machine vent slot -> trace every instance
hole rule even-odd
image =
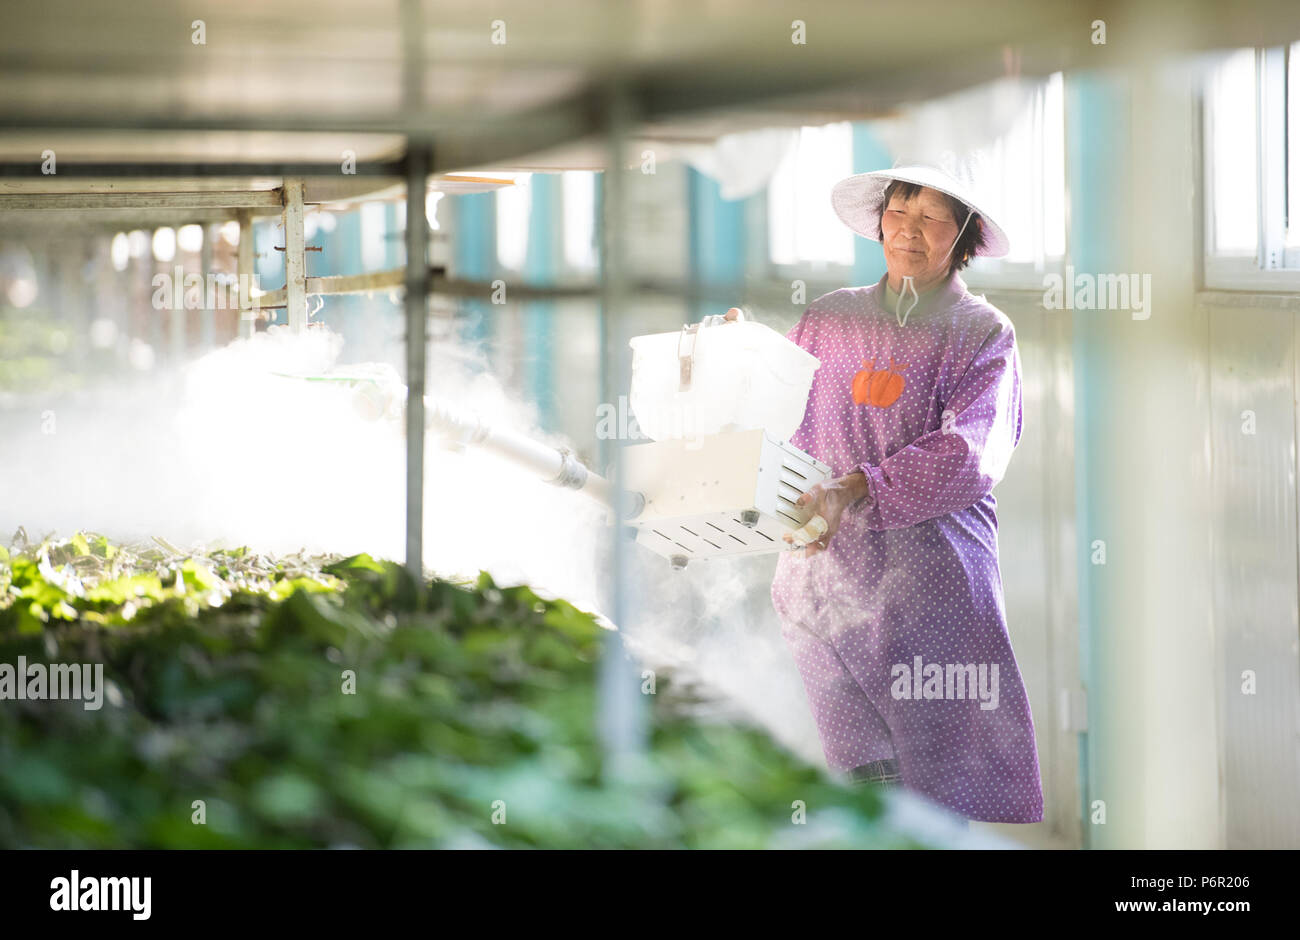
[[[719,532],[723,534],[727,534],[725,530],[710,521],[707,524],[714,528]]]
[[[693,552],[693,550],[684,545],[679,542],[674,541],[674,544],[677,545],[687,552]]]
[[[770,542],[775,540],[756,527],[752,528],[745,526],[741,520],[733,517],[733,522],[747,532],[752,532],[762,537]],[[709,524],[724,534],[729,536],[742,544],[750,544],[733,534],[722,529],[710,522]]]
[[[800,479],[807,480],[807,476],[789,465],[783,463],[782,467],[800,478]]]
[[[695,532],[691,530],[683,524],[679,527],[694,537],[699,538],[700,536]]]
[[[701,539],[714,548],[720,551],[722,550],[721,546],[720,546],[706,538]]]
[[[777,514],[782,516],[787,519],[797,528],[802,527],[803,524],[796,518],[780,510],[777,510]]]
[[[657,530],[651,530],[655,534],[668,541],[673,541],[672,539],[663,533]]]

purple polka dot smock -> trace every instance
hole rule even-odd
[[[1020,437],[1022,420],[1020,362],[1012,322],[954,274],[914,305],[910,293],[902,300],[902,318],[884,305],[885,278],[875,285],[837,290],[816,299],[786,336],[819,359],[803,421],[790,442],[831,466],[834,477],[860,470],[867,476],[869,494],[846,509],[827,549],[812,555],[786,550],[778,560],[770,597],[801,675],[829,767],[838,773],[890,757],[899,762],[903,787],[974,821],[1026,823],[1043,820],[1043,797],[1029,702],[1008,636],[998,555],[995,488]]]

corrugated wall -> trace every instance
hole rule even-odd
[[[1300,297],[1207,293],[1198,298],[1198,305],[1210,320],[1210,410],[1214,519],[1214,612],[1217,638],[1219,738],[1223,845],[1227,848],[1300,848],[1300,615],[1297,608],[1297,318],[1300,314]]]
[[[1073,373],[1070,351],[1071,323],[1061,311],[1044,311],[1041,291],[983,291],[974,287],[1014,322],[1023,372],[1023,435],[1004,479],[997,489],[999,521],[999,553],[1009,630],[1014,651],[1027,687],[1035,728],[1044,794],[1043,841],[1078,847],[1083,844],[1080,804],[1078,734],[1085,720],[1079,677],[1079,645],[1075,534]],[[1012,838],[1024,837],[1025,826],[1000,827]]]

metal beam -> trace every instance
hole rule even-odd
[[[340,173],[340,163],[264,161],[232,162],[184,162],[176,161],[154,162],[127,161],[99,162],[69,162],[59,161],[57,175],[61,178],[92,179],[125,178],[156,179],[222,177],[248,178],[269,177],[310,177],[337,178]],[[402,162],[398,160],[355,163],[355,175],[400,180],[402,175]],[[42,171],[40,161],[10,161],[0,162],[0,178],[18,178],[49,179]]]
[[[304,217],[304,181],[300,178],[287,178],[283,188],[283,210],[282,217],[285,236],[285,254],[286,302],[288,322],[291,329],[297,332],[305,331],[307,324]]]
[[[280,194],[274,190],[261,191],[173,193],[169,192],[137,193],[31,193],[0,194],[0,211],[49,210],[195,209],[219,209],[280,208]]]
[[[9,237],[20,233],[25,240],[34,243],[43,238],[55,238],[69,231],[84,234],[104,233],[111,237],[116,232],[137,229],[151,230],[163,226],[177,227],[189,224],[220,224],[236,219],[236,209],[131,209],[125,210],[101,209],[87,212],[34,210],[10,211],[0,213],[0,226]],[[248,209],[254,217],[280,214],[278,205],[275,209]]]
[[[261,310],[285,309],[287,307],[286,288],[282,287],[252,297],[248,309]]]
[[[371,272],[355,275],[312,277],[307,278],[307,294],[340,295],[366,293],[378,290],[390,290],[402,288],[406,281],[406,270],[402,268],[383,271]]]
[[[406,268],[355,275],[335,276],[310,276],[305,278],[305,295],[315,294],[327,296],[366,293],[378,290],[404,289],[406,282]],[[241,307],[248,310],[259,310],[285,308],[287,304],[286,288],[279,288],[248,299]]]
[[[273,117],[234,115],[212,117],[106,113],[67,115],[0,113],[0,132],[30,130],[208,131],[331,132],[354,134],[401,134],[438,144],[431,154],[430,174],[488,165],[511,158],[544,152],[600,132],[600,105],[593,92],[585,90],[553,103],[502,116],[485,111],[467,115],[462,111],[434,113],[420,106],[387,117],[361,114],[336,117],[281,114]],[[59,160],[58,175],[65,178],[274,177],[302,176],[338,179],[340,168],[337,162],[321,163],[264,161],[207,163],[166,161],[73,163]],[[405,178],[403,159],[357,162],[355,175],[393,178],[395,183]],[[43,178],[40,160],[17,161],[0,161],[0,178]]]
[[[0,108],[0,131],[83,130],[194,132],[330,133],[408,136],[445,145],[461,141],[495,141],[520,155],[562,145],[599,130],[599,102],[592,90],[582,90],[560,100],[504,115],[485,109],[436,109],[421,102],[390,113],[313,114],[285,112],[263,115],[236,113],[216,115],[132,113],[119,110],[56,114],[49,111],[17,112]],[[438,172],[437,167],[481,165],[475,161],[459,163],[435,152],[430,172]],[[285,171],[253,175],[338,175],[338,163],[331,163],[317,173]],[[389,164],[381,161],[357,165],[357,174],[363,174],[363,167],[381,167]],[[22,163],[35,168],[40,176],[40,161]],[[185,175],[172,172],[144,174],[151,176]],[[64,161],[59,159],[59,175],[64,175]],[[278,164],[283,167],[301,167],[305,164]],[[391,175],[402,176],[399,164]]]
[[[788,306],[788,285],[783,281],[758,284],[748,281],[706,283],[649,278],[626,277],[624,287],[630,296],[653,296],[729,306],[744,305],[781,307]],[[372,291],[402,289],[405,285],[405,268],[342,276],[307,276],[306,294],[333,295],[367,293]],[[505,289],[505,305],[532,301],[597,300],[604,296],[604,288],[598,283],[543,285],[511,283]],[[499,289],[498,282],[446,277],[443,265],[430,267],[430,290],[445,297],[487,300]],[[284,288],[263,293],[245,306],[258,309],[284,308],[286,302]],[[826,292],[834,289],[834,285],[828,282],[820,287],[810,281],[810,291]]]
[[[649,278],[637,279],[627,275],[624,287],[630,295],[657,295],[725,304],[724,310],[748,299],[754,292],[753,286],[742,282],[728,283],[706,283]],[[541,300],[598,299],[603,296],[603,288],[599,283],[581,284],[534,285],[510,282],[505,287],[505,303]],[[484,299],[489,299],[498,288],[496,282],[442,277],[434,274],[434,290],[444,296]],[[779,293],[773,293],[773,303],[788,306],[788,288],[783,288]]]

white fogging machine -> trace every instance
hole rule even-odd
[[[632,338],[633,359],[630,404],[638,425],[651,442],[623,447],[623,522],[636,530],[636,541],[683,569],[692,560],[775,552],[816,540],[826,531],[826,521],[795,503],[804,492],[830,475],[830,467],[787,442],[802,421],[818,359],[774,330],[742,316],[731,322],[715,315],[677,331]],[[551,446],[514,431],[485,422],[473,412],[440,398],[425,396],[426,427],[452,449],[471,447],[496,455],[556,485],[576,489],[613,511],[616,495],[612,482],[584,466],[568,448]],[[405,392],[355,369],[350,376],[329,377],[357,383],[359,406],[375,414],[392,413],[393,404],[404,408]],[[792,532],[793,546],[782,538]]]
[[[734,322],[715,315],[677,331],[634,337],[630,342],[633,352],[630,404],[639,426],[653,442],[627,447],[622,453],[626,489],[646,495],[645,511],[628,522],[638,529],[637,541],[668,559],[678,569],[693,559],[780,551],[789,547],[781,536],[790,531],[795,548],[819,538],[827,529],[824,519],[795,504],[803,493],[829,476],[831,468],[788,442],[802,422],[818,360],[777,331],[746,318],[742,311]]]

